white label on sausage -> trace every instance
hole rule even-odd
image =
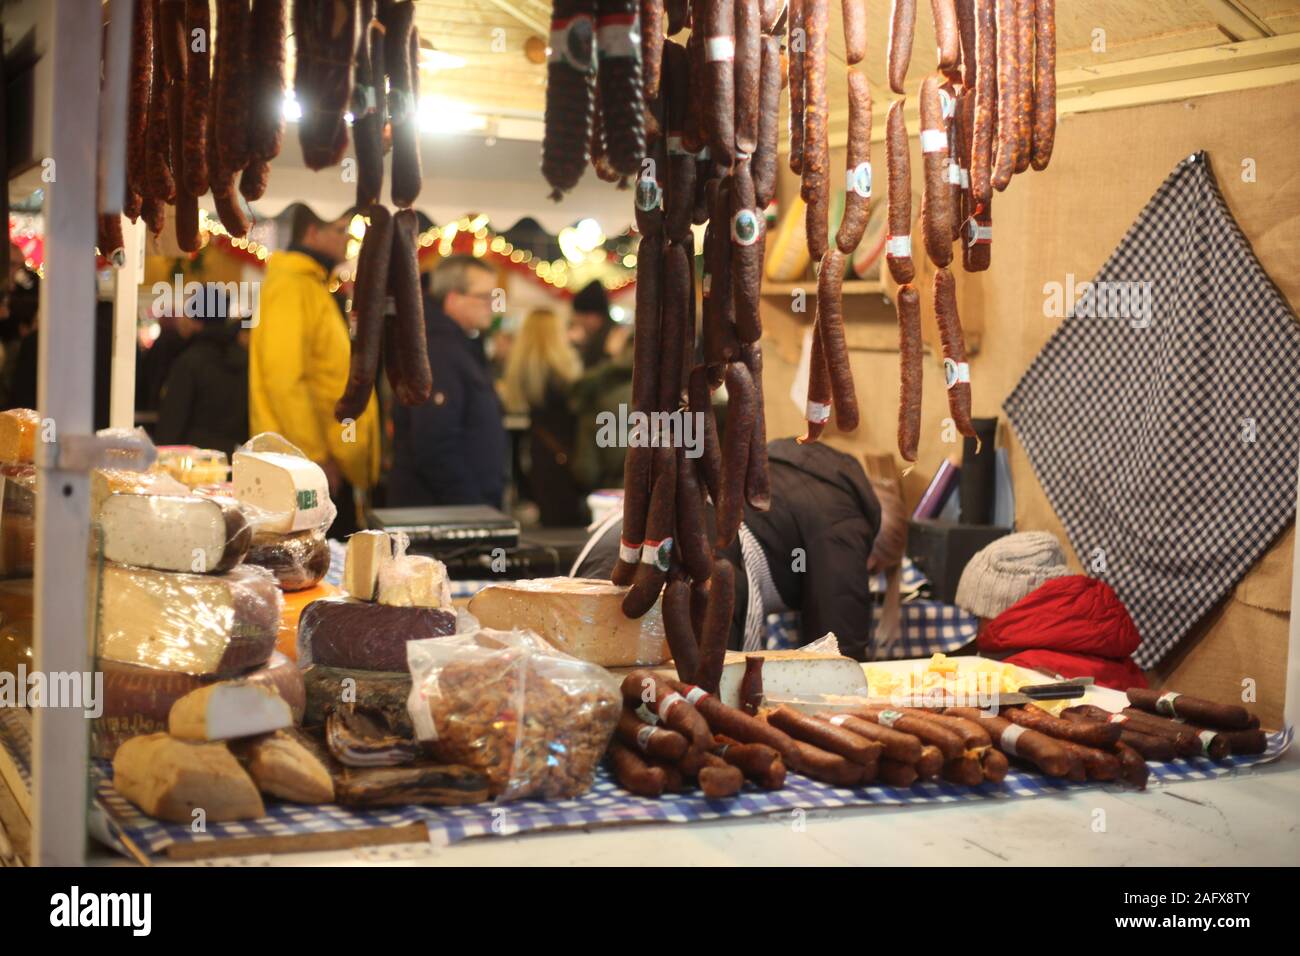
[[[816,424],[823,424],[830,419],[831,407],[829,404],[824,404],[809,400],[806,405],[806,420],[811,423]]]
[[[686,702],[684,698],[677,692],[670,692],[658,703],[657,710],[661,717],[666,720],[673,707]]]
[[[693,705],[697,703],[704,698],[710,696],[708,692],[697,686],[690,686],[686,696],[686,700]]]
[[[841,726],[846,722],[850,715],[845,715],[841,714],[839,715],[835,715],[829,718],[829,722],[837,726]]]
[[[648,724],[644,724],[637,732],[636,737],[636,743],[639,749],[645,752],[648,750],[649,741],[658,728]]]
[[[855,194],[864,199],[870,199],[872,192],[872,167],[870,161],[865,161],[847,170],[846,179],[846,192]]]
[[[640,545],[632,545],[620,538],[619,549],[619,556],[621,560],[627,563],[635,564],[640,561],[641,549]]]
[[[888,236],[885,248],[886,256],[892,258],[910,258],[912,254],[912,247],[910,234],[899,236]]]
[[[946,131],[941,129],[921,129],[920,134],[920,141],[922,152],[926,154],[938,152],[948,152],[948,143]]]
[[[1176,692],[1171,691],[1163,694],[1155,701],[1156,712],[1167,716],[1176,718],[1175,699],[1181,695]]]
[[[951,359],[944,358],[945,386],[949,390],[957,384],[970,382],[970,375],[969,364],[965,362],[958,363]]]
[[[960,185],[963,189],[969,189],[971,184],[969,174],[969,170],[963,167],[959,167]]]
[[[999,744],[1001,749],[1006,753],[1012,756],[1020,756],[1014,744],[1027,729],[1017,724],[1009,724],[1003,731],[1000,737]]]
[[[659,723],[660,718],[645,702],[637,707],[635,712],[637,717],[644,723],[648,725],[655,725]]]
[[[1108,722],[1113,723],[1126,723],[1130,718],[1126,715],[1117,713],[1111,715]]]
[[[954,115],[956,104],[955,98],[949,94],[947,90],[939,87],[938,92],[940,100],[941,110],[941,114],[944,119],[949,119]]]
[[[734,60],[735,50],[734,38],[730,36],[709,37],[706,41],[706,61],[710,62]]]
[[[877,718],[879,724],[888,728],[893,728],[898,721],[905,716],[902,712],[894,710],[887,709],[881,711]]]
[[[968,230],[968,245],[983,244],[987,244],[991,243],[992,233],[992,225],[979,225],[974,220],[970,220]]]
[[[646,541],[640,551],[640,562],[654,567],[661,571],[667,571],[669,567],[673,545],[673,539],[669,537],[659,541]]]
[[[962,182],[961,175],[962,171],[959,166],[955,161],[950,160],[947,168],[946,179],[951,184],[960,186]]]
[[[667,151],[669,155],[690,155],[688,151],[683,148],[682,143],[682,137],[679,135],[671,135],[667,137]]]
[[[1213,732],[1209,731],[1201,731],[1198,735],[1198,739],[1201,741],[1203,752],[1209,754],[1210,747],[1217,735]]]
[[[602,18],[597,27],[597,56],[600,61],[615,58],[630,58],[639,57],[640,49],[640,33],[637,20],[635,16],[629,21],[612,18],[608,20]]]

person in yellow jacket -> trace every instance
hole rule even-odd
[[[249,405],[251,434],[271,431],[283,435],[325,470],[339,515],[329,534],[336,538],[357,529],[353,489],[368,489],[378,481],[380,461],[380,429],[377,402],[373,394],[364,412],[355,422],[340,424],[334,419],[334,405],[342,394],[349,374],[350,348],[348,324],[326,285],[332,269],[346,257],[350,213],[334,221],[322,221],[303,204],[293,214],[290,247],[269,256],[249,345]]]

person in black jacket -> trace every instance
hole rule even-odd
[[[842,653],[858,660],[870,660],[872,645],[872,599],[869,588],[868,560],[881,523],[881,508],[861,465],[852,457],[820,443],[801,445],[789,437],[768,443],[772,500],[770,510],[761,513],[746,505],[741,533],[724,553],[736,568],[736,590],[730,647],[737,650],[763,649],[766,614],[792,609],[800,611],[800,642],[805,645],[834,631]],[[613,515],[596,529],[573,568],[572,576],[608,579],[617,557],[622,516]]]
[[[247,333],[237,320],[229,321],[223,293],[214,297],[212,313],[199,316],[199,328],[189,337],[189,345],[173,362],[159,395],[159,418],[155,430],[155,442],[160,445],[189,445],[224,451],[228,456],[249,438]]]
[[[506,480],[508,445],[500,406],[478,338],[491,324],[496,273],[490,266],[469,255],[453,255],[439,263],[433,275],[430,294],[424,305],[433,390],[430,400],[417,407],[394,406],[393,414],[393,466],[389,476],[387,503],[393,507],[435,505],[484,504],[501,508]]]

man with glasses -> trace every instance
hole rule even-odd
[[[273,253],[268,260],[249,343],[249,403],[251,435],[268,431],[280,433],[325,470],[338,515],[328,534],[338,538],[357,530],[354,489],[367,489],[377,482],[380,458],[378,408],[374,395],[356,422],[340,424],[334,418],[333,409],[347,382],[351,362],[348,323],[327,286],[331,273],[346,256],[351,211],[334,220],[322,220],[301,203],[292,211],[290,248]]]
[[[440,262],[433,273],[425,314],[433,389],[430,399],[419,407],[394,407],[393,466],[389,479],[388,504],[395,507],[468,504],[502,505],[506,479],[508,447],[500,403],[487,367],[480,336],[491,325],[497,276],[494,269],[471,255],[453,255]]]

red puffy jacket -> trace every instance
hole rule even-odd
[[[1023,666],[1058,674],[1064,677],[1093,676],[1097,684],[1122,690],[1132,687],[1147,687],[1144,675],[1130,657],[1140,642],[1140,635],[1124,606],[1110,586],[1097,579],[1076,575],[1050,579],[982,627],[976,642],[980,652]]]

